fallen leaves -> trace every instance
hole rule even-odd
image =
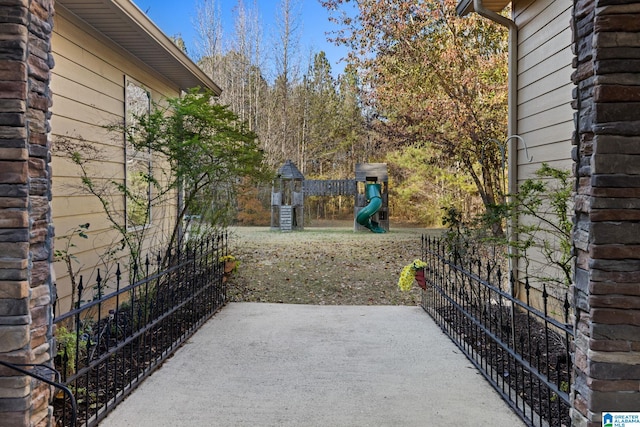
[[[440,233],[435,230],[401,228],[382,234],[355,232],[351,228],[339,227],[307,228],[303,231],[287,233],[272,231],[265,227],[239,227],[231,229],[230,238],[231,254],[240,260],[240,270],[229,279],[228,300],[234,301],[311,304],[324,305],[418,305],[420,298],[420,290],[417,286],[410,292],[400,292],[397,287],[398,275],[406,263],[420,256],[422,235]]]

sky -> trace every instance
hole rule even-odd
[[[324,51],[331,65],[334,76],[343,71],[345,64],[339,60],[346,57],[347,51],[346,47],[339,47],[328,41],[326,32],[338,29],[335,25],[329,21],[329,12],[323,8],[318,0],[300,0],[300,21],[301,33],[300,54],[303,60],[303,71],[306,70],[307,59],[310,51],[317,52]],[[197,46],[196,15],[197,5],[205,0],[199,0],[132,0],[167,36],[181,35],[186,44],[187,50],[192,59],[198,57]],[[275,37],[271,34],[277,31],[275,23],[277,12],[278,0],[256,0],[259,16],[262,22],[264,37],[264,42],[268,44]],[[227,40],[231,37],[234,24],[234,8],[237,4],[237,0],[217,0],[222,16],[223,37]],[[253,0],[243,0],[247,9],[253,4]]]

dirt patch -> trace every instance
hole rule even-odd
[[[239,270],[229,278],[228,297],[229,301],[341,305],[418,305],[420,298],[419,288],[415,286],[411,292],[401,292],[397,286],[398,276],[403,266],[420,257],[422,235],[437,235],[442,231],[414,228],[393,228],[387,233],[354,232],[352,227],[340,223],[335,227],[328,226],[308,228],[302,231],[284,233],[271,230],[267,227],[239,227],[230,229],[230,253],[240,260]]]

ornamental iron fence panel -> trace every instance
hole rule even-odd
[[[569,319],[570,305],[566,294],[563,305],[562,322],[551,316],[548,310],[550,298],[545,284],[542,290],[542,309],[538,310],[530,305],[531,287],[527,280],[524,286],[526,295],[523,301],[513,296],[515,287],[513,276],[505,277],[499,260],[474,248],[462,250],[448,245],[444,240],[422,237],[423,260],[427,263],[425,274],[428,288],[422,294],[421,306],[461,350],[528,426],[566,426],[571,424],[569,414],[572,361],[570,352],[574,336]]]
[[[180,250],[169,251],[165,261],[158,255],[153,261],[147,256],[144,267],[132,266],[129,283],[124,282],[119,264],[112,284],[106,285],[98,272],[95,283],[97,299],[86,303],[77,303],[78,307],[54,319],[58,348],[55,367],[61,374],[63,383],[73,394],[77,403],[78,425],[95,426],[165,360],[226,302],[223,256],[227,255],[227,234],[215,234],[190,243]],[[54,413],[59,426],[73,425],[72,402],[68,396],[60,394],[54,398]],[[77,297],[80,302],[83,289],[81,276]],[[116,289],[105,295],[103,290]]]

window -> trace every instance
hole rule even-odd
[[[136,147],[134,143],[136,139],[143,137],[135,127],[139,117],[150,114],[150,92],[138,83],[127,79],[125,86],[125,126],[129,129],[125,144],[126,178],[126,196],[125,200],[126,212],[126,224],[128,228],[136,228],[149,224],[151,217],[151,179],[152,173],[151,154],[148,149]]]

